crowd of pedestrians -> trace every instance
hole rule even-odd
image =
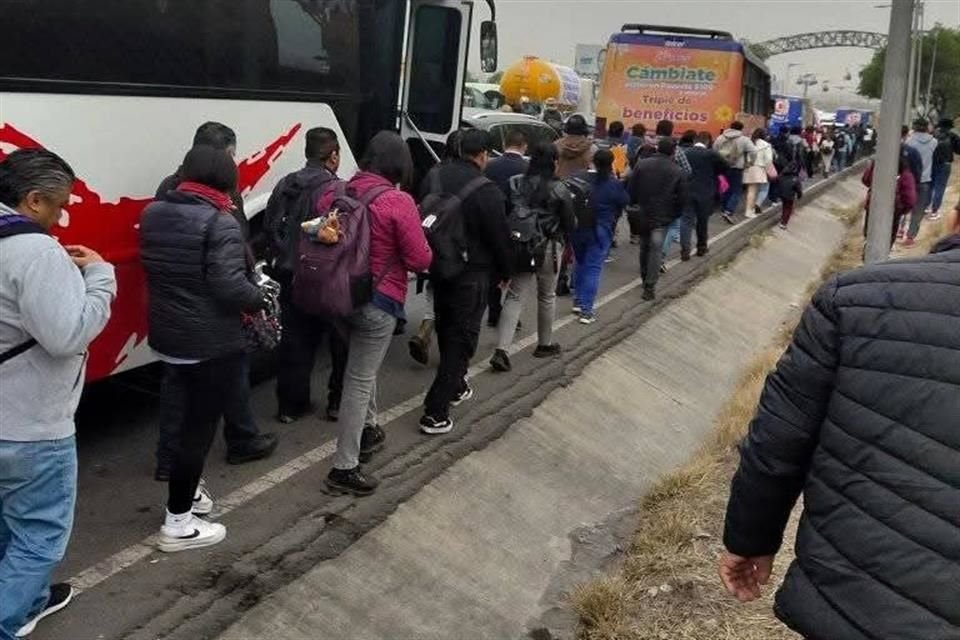
[[[497,332],[497,346],[489,365],[497,373],[511,370],[510,352],[527,299],[536,291],[537,358],[554,358],[562,349],[553,337],[558,295],[570,292],[580,324],[593,324],[604,266],[611,259],[621,218],[626,217],[638,254],[644,300],[653,300],[669,243],[679,238],[683,262],[708,253],[708,221],[718,203],[724,220],[733,222],[745,192],[746,216],[753,217],[766,200],[783,202],[781,225],[786,228],[816,153],[828,172],[836,153],[842,168],[854,150],[837,133],[813,137],[797,128],[770,141],[762,128],[747,136],[736,121],[714,141],[708,132],[685,131],[677,141],[671,121],[660,121],[651,137],[639,124],[626,133],[622,123],[611,123],[604,138],[595,141],[583,117],[572,116],[557,141],[528,145],[521,131],[508,132],[505,153],[494,159],[488,133],[469,128],[451,134],[445,159],[420,180],[418,194],[410,148],[395,132],[380,132],[370,141],[354,176],[340,177],[340,142],[331,128],[307,130],[304,167],[278,181],[266,207],[262,239],[251,239],[237,184],[235,132],[219,122],[202,124],[176,173],[164,179],[139,221],[140,252],[148,289],[149,346],[164,368],[162,415],[155,478],[168,484],[166,509],[157,540],[160,551],[174,552],[214,545],[226,538],[225,526],[207,519],[214,505],[202,473],[221,418],[229,463],[240,464],[272,455],[277,437],[260,431],[250,407],[250,353],[264,344],[277,347],[277,421],[288,424],[316,412],[310,382],[317,351],[326,342],[331,363],[324,417],[337,423],[337,449],[325,482],[329,491],[366,497],[380,485],[362,466],[384,447],[386,435],[376,420],[378,377],[391,340],[404,327],[409,273],[417,274],[429,310],[410,344],[411,356],[426,364],[434,334],[440,351],[435,377],[425,397],[419,429],[431,437],[454,430],[451,409],[474,397],[466,372],[476,352],[484,315]],[[89,248],[60,245],[50,234],[76,178],[67,163],[49,151],[23,149],[0,163],[0,238],[4,268],[0,277],[2,394],[0,574],[0,639],[27,634],[38,619],[65,606],[73,595],[69,585],[49,585],[50,574],[62,558],[70,532],[77,488],[73,415],[83,383],[86,347],[106,325],[116,290],[113,268]],[[958,139],[944,122],[932,136],[918,123],[903,145],[894,235],[910,212],[938,211]],[[251,247],[257,240],[269,264],[263,273]]]

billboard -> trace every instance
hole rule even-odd
[[[601,71],[603,67],[605,46],[600,45],[577,44],[575,50],[575,58],[574,69],[578,75],[595,79],[599,78]]]
[[[621,33],[613,36],[607,49],[596,116],[607,122],[620,120],[628,127],[638,122],[651,129],[659,120],[668,119],[674,122],[678,130],[690,129],[705,130],[716,133],[730,125],[740,110],[744,60],[741,45],[736,42],[703,38]]]
[[[774,104],[774,109],[770,119],[770,129],[772,133],[776,133],[782,128],[788,128],[804,125],[804,104],[802,98],[783,96],[773,96]]]

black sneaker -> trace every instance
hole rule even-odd
[[[438,419],[425,415],[420,420],[420,431],[429,435],[439,435],[449,433],[453,428],[453,421],[448,417],[444,419]]]
[[[691,254],[688,250],[687,252],[682,252],[681,255],[681,261],[683,262],[690,261],[691,259]]]
[[[38,622],[46,617],[55,613],[65,608],[71,601],[74,595],[74,591],[71,585],[67,583],[59,583],[50,585],[50,596],[45,608],[29,620],[17,631],[16,636],[18,638],[24,637],[33,632]]]
[[[648,301],[654,300],[656,298],[655,289],[652,287],[646,287],[645,285],[642,295],[642,299]]]
[[[490,361],[491,368],[497,372],[508,372],[512,369],[511,364],[508,354],[503,349],[496,349]]]
[[[533,353],[533,357],[538,358],[544,358],[553,357],[559,355],[562,350],[560,345],[556,343],[549,345],[538,345]]]
[[[359,464],[352,469],[344,470],[332,468],[325,481],[326,486],[334,493],[343,494],[351,494],[357,496],[367,496],[373,494],[380,482],[374,477],[363,472]]]
[[[701,247],[697,249],[696,254],[698,257],[702,257],[708,255],[709,251],[708,247]]]
[[[383,429],[378,425],[365,426],[362,432],[359,458],[362,463],[370,462],[374,454],[381,450],[384,446],[386,435]]]
[[[451,406],[458,406],[464,402],[472,399],[474,395],[474,390],[465,379],[463,382],[464,386],[460,393],[451,401]]]
[[[277,447],[278,441],[276,435],[272,434],[261,434],[247,440],[241,444],[228,447],[227,460],[228,464],[235,465],[262,459],[269,457]]]

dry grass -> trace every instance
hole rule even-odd
[[[618,575],[601,577],[574,590],[570,603],[581,620],[577,636],[582,640],[792,640],[799,638],[776,620],[771,609],[776,585],[770,585],[762,599],[744,606],[727,596],[720,585],[715,568],[722,545],[721,539],[729,482],[737,463],[736,444],[743,438],[754,413],[764,382],[787,346],[799,315],[799,310],[769,347],[757,355],[744,372],[734,392],[717,417],[713,431],[701,449],[688,463],[661,479],[641,501],[639,524]],[[864,242],[860,223],[862,212],[859,205],[833,211],[849,228],[842,244],[824,266],[820,278],[810,284],[809,294],[830,275],[861,265]],[[915,247],[895,252],[894,256],[926,253],[942,232],[942,223],[925,223]],[[785,545],[775,564],[775,583],[793,559],[791,545]],[[955,171],[947,202],[955,202],[960,184],[960,171]],[[799,508],[788,525],[784,540],[794,539]]]

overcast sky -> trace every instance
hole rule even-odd
[[[889,4],[889,0],[525,0],[497,0],[501,70],[527,53],[573,67],[575,44],[605,44],[611,34],[628,22],[718,29],[732,32],[735,37],[758,41],[799,33],[851,29],[886,33],[889,25],[889,8],[875,8],[875,5]],[[834,87],[847,86],[855,93],[860,67],[868,63],[872,55],[871,50],[852,48],[829,48],[774,56],[766,62],[778,79],[784,77],[789,63],[801,65],[790,69],[793,81],[803,72],[815,73],[819,81],[827,80]],[[926,0],[926,26],[932,26],[936,21],[954,27],[960,26],[960,0]],[[479,68],[478,27],[472,39],[474,51],[470,57],[471,68]],[[478,0],[474,15],[486,20],[489,14],[483,1]],[[854,79],[844,82],[843,76],[849,70]],[[812,87],[811,92],[821,92],[820,87]]]

